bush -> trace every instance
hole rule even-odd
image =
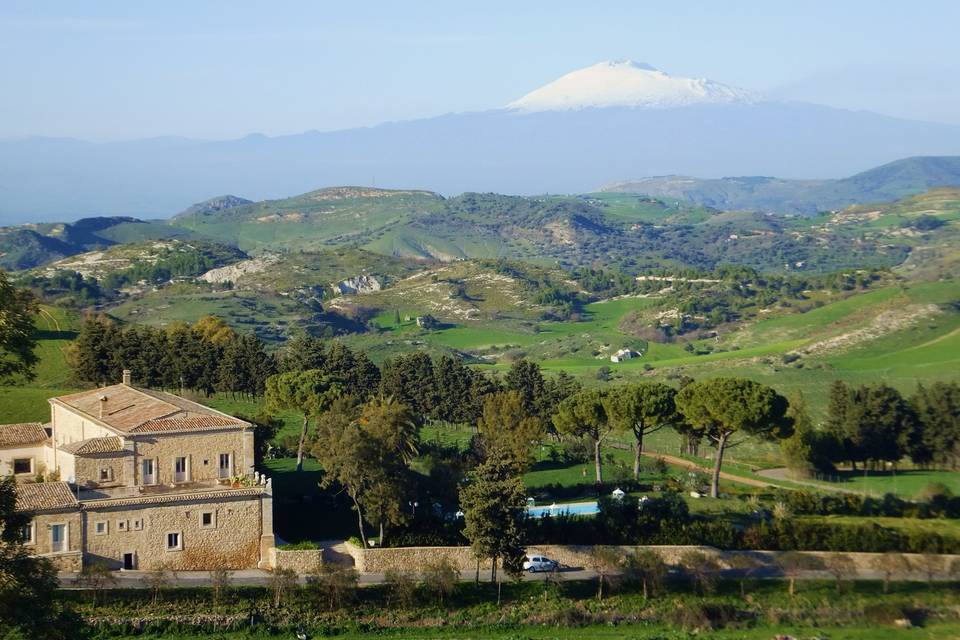
[[[320,550],[321,548],[318,544],[312,541],[307,540],[299,542],[282,544],[278,546],[278,550],[298,551],[301,550]]]
[[[668,623],[686,629],[698,631],[703,630],[715,630],[724,628],[741,620],[747,620],[753,616],[749,612],[740,610],[729,604],[698,602],[696,603],[684,603],[672,609],[666,614],[665,619]]]

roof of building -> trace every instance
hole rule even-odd
[[[199,416],[182,417],[178,416],[148,421],[131,429],[131,433],[155,432],[194,431],[209,428],[218,428],[238,424],[237,419],[214,415],[197,415]]]
[[[118,452],[123,450],[123,443],[121,437],[102,437],[92,438],[71,443],[62,446],[61,450],[79,456]]]
[[[32,483],[16,484],[16,510],[21,511],[38,511],[73,507],[79,505],[67,482],[45,482],[43,483]]]
[[[231,489],[227,489],[200,491],[174,492],[117,498],[96,499],[83,501],[84,508],[89,509],[147,504],[159,504],[175,502],[202,501],[206,502],[262,495],[266,489],[260,486]]]
[[[50,399],[96,419],[119,433],[142,433],[179,431],[184,432],[247,426],[245,422],[173,394],[120,384]]]
[[[48,434],[40,423],[20,423],[18,424],[12,424],[0,425],[0,447],[4,448],[43,443],[49,438]]]

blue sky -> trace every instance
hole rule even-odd
[[[371,125],[379,122],[498,107],[567,72],[606,59],[642,60],[673,74],[706,77],[777,97],[960,124],[960,1],[733,2],[346,2],[127,2],[4,0],[0,7],[0,137],[44,135],[113,140],[165,135],[220,139],[260,132],[270,135]]]

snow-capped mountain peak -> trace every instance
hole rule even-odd
[[[530,112],[580,109],[594,107],[634,107],[665,108],[710,103],[754,102],[757,98],[750,92],[707,79],[698,79],[672,76],[647,64],[626,60],[603,62],[571,72],[508,104],[507,108]]]

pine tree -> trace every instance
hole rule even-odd
[[[493,456],[477,467],[469,476],[468,480],[460,492],[460,504],[464,514],[464,536],[469,540],[476,558],[489,558],[491,562],[491,581],[496,581],[498,561],[502,560],[507,573],[516,573],[521,569],[524,551],[523,538],[523,523],[526,516],[526,505],[524,485],[512,461],[505,457]]]

